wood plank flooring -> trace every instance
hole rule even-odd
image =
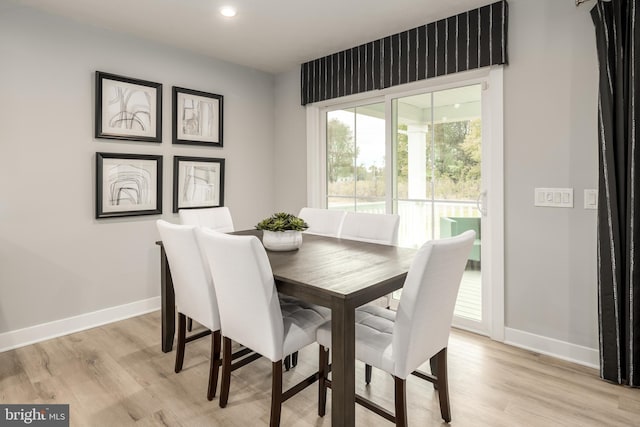
[[[270,361],[261,359],[233,373],[229,405],[224,410],[218,407],[218,396],[210,403],[206,398],[210,339],[203,339],[187,345],[183,372],[173,373],[175,352],[165,354],[160,351],[160,322],[159,311],[90,330],[50,340],[0,354],[0,403],[69,403],[72,426],[260,426],[268,424],[270,399]],[[505,345],[468,333],[454,330],[450,339],[449,362],[452,426],[488,427],[541,426],[640,426],[640,390],[621,387],[600,380],[595,370]],[[431,384],[411,376],[407,388],[410,426],[442,426],[438,403]],[[315,384],[283,404],[282,426],[330,426],[330,391],[327,416],[317,417],[317,388]],[[358,365],[356,381],[359,392],[388,408],[393,409],[393,382],[391,377],[375,369],[371,385],[365,388],[363,365]],[[284,386],[288,387],[317,369],[317,346],[313,345],[301,352],[298,367],[284,374]],[[392,424],[358,406],[356,412],[357,425],[372,427]]]

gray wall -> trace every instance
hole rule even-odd
[[[505,237],[506,323],[508,327],[593,348],[597,348],[596,237],[596,210],[583,210],[583,189],[597,187],[597,89],[598,67],[596,55],[594,30],[586,6],[576,8],[573,2],[552,0],[536,1],[510,1],[510,64],[505,69]],[[533,187],[574,187],[574,209],[533,207]]]
[[[300,105],[300,70],[298,68],[276,76],[275,103],[275,155],[274,160],[275,172],[275,201],[276,209],[297,214],[300,208],[307,205],[307,189],[306,172],[307,168],[306,149],[306,109]]]
[[[272,75],[227,63],[213,60],[18,7],[4,7],[0,16],[0,225],[0,333],[149,298],[159,296],[159,250],[154,243],[158,238],[154,221],[161,217],[177,223],[177,215],[172,214],[172,155],[226,157],[225,205],[229,206],[239,229],[249,227],[274,210],[273,167],[274,137],[274,79]],[[163,144],[98,140],[93,138],[94,74],[98,70],[163,83]],[[162,154],[164,158],[163,215],[95,221],[95,151],[122,153]],[[171,89],[172,85],[180,86],[224,95],[224,149],[171,145]]]
[[[505,327],[591,348],[597,348],[596,245],[596,211],[583,210],[583,189],[597,187],[597,63],[594,32],[586,4],[577,9],[571,0],[510,0],[509,45],[509,65],[504,68],[505,237]],[[292,154],[275,158],[276,169],[287,168],[293,156],[298,156],[297,164],[304,164],[305,129],[298,125],[305,120],[304,110],[291,94],[299,89],[299,75],[296,70],[277,77],[276,97],[290,99],[295,105],[276,103],[276,129],[289,129],[278,134],[276,145],[278,152]],[[533,207],[534,187],[574,187],[574,209]],[[297,189],[306,176],[306,171],[276,174],[276,187],[292,185]],[[305,203],[296,190],[287,199],[287,193],[279,194],[278,205],[297,208]]]
[[[296,211],[306,204],[306,120],[304,108],[299,105],[299,69],[274,76],[24,9],[8,7],[0,15],[0,187],[0,333],[157,296],[159,279],[155,216],[98,221],[94,219],[95,151],[164,154],[164,219],[178,221],[171,211],[172,155],[226,157],[226,204],[231,208],[238,228],[249,227],[274,210]],[[593,30],[586,6],[576,8],[571,0],[510,0],[509,66],[505,67],[505,279],[506,327],[593,348],[597,347],[595,212],[582,210],[582,189],[597,186],[597,67]],[[100,70],[164,83],[163,144],[115,142],[93,139],[93,73]],[[225,95],[225,146],[222,150],[170,145],[170,89],[172,84]],[[537,187],[574,187],[576,206],[572,209],[534,208],[532,188]]]

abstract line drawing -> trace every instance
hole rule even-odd
[[[185,135],[206,137],[210,138],[214,137],[214,131],[216,123],[214,121],[214,103],[191,98],[192,99],[184,99],[182,106],[182,111],[181,115],[182,121],[182,133]]]
[[[177,156],[174,159],[174,212],[178,212],[179,209],[186,208],[197,208],[223,206],[224,188],[224,171],[225,159],[195,157]]]
[[[108,172],[107,183],[109,189],[108,196],[108,201],[111,206],[121,206],[125,205],[130,206],[151,205],[151,181],[152,177],[149,171],[141,167],[125,164],[117,164],[110,167]]]
[[[162,187],[162,156],[150,155],[103,153],[96,153],[96,218],[100,218],[161,213]]]
[[[162,84],[110,74],[96,71],[96,127],[95,134],[96,138],[101,138],[161,142],[161,112]]]
[[[173,87],[173,144],[181,144],[204,145],[222,147],[222,124],[223,96],[215,94],[177,87]]]
[[[110,128],[118,128],[132,130],[138,130],[144,132],[148,132],[151,127],[151,119],[150,115],[151,105],[151,95],[148,91],[113,85],[110,89],[108,104],[108,123]]]
[[[185,177],[182,192],[182,203],[199,203],[212,201],[215,202],[217,197],[217,187],[219,179],[219,165],[215,164],[208,166],[191,164],[185,167],[184,175]]]

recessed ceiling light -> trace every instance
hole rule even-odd
[[[220,9],[220,12],[223,16],[228,17],[233,17],[235,16],[237,12],[236,9],[230,6],[225,6]]]
[[[456,109],[460,107],[460,105],[461,104],[458,103],[454,104],[454,108],[456,108]]]

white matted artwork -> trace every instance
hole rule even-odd
[[[222,147],[222,128],[223,96],[210,93],[177,87],[173,87],[173,144],[180,144],[204,145]]]
[[[96,218],[102,218],[124,216],[157,214],[162,212],[161,206],[162,188],[162,156],[129,154],[103,153],[96,153]]]
[[[161,142],[161,104],[162,84],[150,82],[96,71],[96,138],[135,140],[154,142]]]
[[[188,208],[194,208],[217,207],[224,205],[224,178],[225,160],[217,158],[189,157],[182,156],[176,156],[174,159],[174,194],[173,213],[178,212],[179,209]]]

